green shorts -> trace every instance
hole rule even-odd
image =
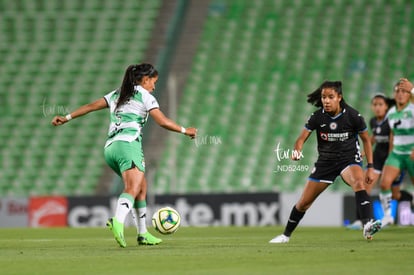
[[[145,172],[145,162],[141,143],[137,141],[128,142],[126,141],[115,141],[104,149],[104,156],[107,163],[119,176],[122,176],[122,172],[123,172],[132,168],[137,167],[140,171]]]
[[[391,152],[388,156],[386,160],[384,165],[392,166],[397,168],[401,171],[407,170],[410,176],[413,177],[414,175],[414,162],[410,157],[410,155],[405,155],[397,154],[393,152]]]

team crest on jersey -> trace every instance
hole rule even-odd
[[[335,130],[337,127],[337,123],[333,122],[329,124],[329,126],[331,130]]]
[[[381,132],[381,127],[378,126],[375,131],[377,133],[375,134],[380,134]]]

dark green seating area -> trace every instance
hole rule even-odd
[[[215,0],[211,2],[209,16],[205,24],[202,37],[179,108],[178,122],[200,128],[199,146],[183,138],[171,136],[155,180],[155,189],[158,193],[167,190],[181,192],[295,191],[302,188],[316,158],[315,135],[305,144],[303,161],[278,160],[275,150],[278,144],[280,149],[286,150],[291,149],[307,118],[314,108],[306,102],[306,95],[316,88],[325,80],[343,80],[344,98],[368,119],[370,115],[370,95],[381,90],[391,96],[393,84],[402,76],[414,78],[414,64],[410,58],[414,20],[412,13],[413,5],[411,1],[359,0],[294,0],[278,1],[268,0],[246,1]],[[277,173],[278,165],[293,165],[278,168],[291,170]],[[333,189],[348,190],[343,184],[337,184]],[[221,144],[213,141],[219,139]]]
[[[390,95],[393,84],[403,75],[414,80],[414,63],[411,57],[414,29],[413,2],[408,0],[212,0],[189,76],[178,105],[178,123],[199,128],[199,136],[195,142],[171,132],[152,181],[151,192],[160,193],[246,192],[265,191],[296,191],[302,188],[315,160],[316,152],[314,135],[305,145],[303,160],[294,163],[286,159],[279,159],[275,151],[279,147],[282,157],[289,153],[307,118],[314,108],[306,102],[306,96],[326,79],[343,81],[345,100],[361,111],[368,121],[370,114],[370,96],[379,90]],[[107,128],[108,113],[103,111],[58,128],[52,127],[49,123],[55,114],[64,114],[83,104],[87,103],[118,87],[125,67],[132,62],[141,60],[148,43],[162,0],[116,1],[107,0],[73,1],[22,0],[0,2],[0,121],[0,196],[25,196],[29,194],[61,194],[66,195],[93,194],[104,169],[103,146]],[[332,190],[348,190],[343,184],[334,186]]]
[[[1,123],[0,196],[24,196],[30,194],[93,194],[104,169],[103,148],[107,129],[108,113],[104,111],[93,114],[61,127],[55,128],[49,123],[55,114],[65,114],[77,107],[100,97],[118,87],[122,79],[124,68],[131,63],[141,60],[148,43],[161,2],[155,1],[68,0],[62,1],[16,0],[18,1],[0,1],[0,94],[2,99],[0,103]]]

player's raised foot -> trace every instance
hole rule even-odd
[[[286,236],[283,234],[277,236],[276,237],[269,241],[269,243],[288,243],[290,239],[290,237]]]
[[[382,226],[383,228],[387,226],[395,224],[394,223],[394,218],[391,216],[384,216],[382,220],[381,219]]]
[[[115,240],[116,240],[120,247],[124,248],[126,247],[126,243],[125,241],[123,231],[124,233],[124,227],[122,223],[118,222],[116,218],[115,217],[109,219],[106,224],[112,232],[114,236]]]
[[[376,221],[371,220],[364,225],[363,233],[363,237],[368,240],[372,240],[373,239],[373,235],[379,231],[380,231],[382,224],[380,220],[376,220]]]
[[[162,239],[158,238],[154,236],[148,232],[147,232],[143,234],[139,234],[137,238],[138,245],[156,245],[162,242]]]
[[[347,225],[346,228],[353,230],[361,230],[363,229],[363,225],[361,221],[360,220],[356,220],[351,224]]]

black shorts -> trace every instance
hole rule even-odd
[[[336,178],[348,167],[353,165],[357,165],[362,167],[362,162],[358,162],[354,159],[347,159],[343,160],[337,159],[339,160],[318,160],[315,164],[311,174],[308,179],[312,181],[325,183],[329,184],[333,183]]]
[[[373,161],[374,169],[376,173],[381,173],[382,170],[386,159],[388,155],[388,152],[376,151],[375,151],[373,155]]]

